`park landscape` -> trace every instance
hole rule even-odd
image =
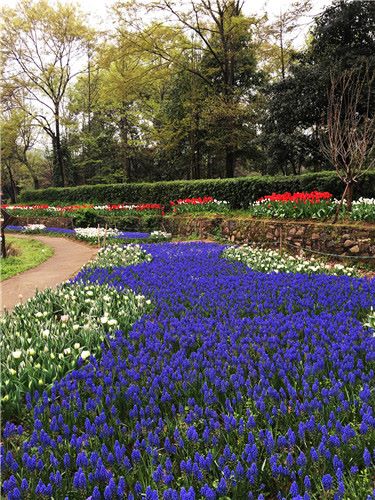
[[[334,1],[313,15],[311,2],[297,2],[269,15],[249,15],[247,3],[234,0],[176,2],[119,2],[112,5],[112,28],[106,34],[88,23],[77,5],[40,0],[2,9],[2,96],[5,104],[0,124],[2,135],[2,288],[12,295],[12,282],[22,287],[31,271],[35,281],[31,297],[7,308],[1,316],[1,496],[8,499],[248,500],[371,500],[375,494],[375,100],[375,3],[370,1]],[[59,267],[57,247],[64,252],[65,278],[48,287],[41,281]],[[311,13],[303,47],[295,45],[295,35]],[[72,255],[85,249],[83,267]]]

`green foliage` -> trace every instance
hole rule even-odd
[[[298,173],[302,166],[306,168],[315,168],[324,165],[320,149],[319,135],[322,123],[322,118],[327,112],[327,94],[332,74],[337,74],[365,60],[371,70],[375,64],[375,3],[369,0],[351,1],[336,1],[316,18],[310,36],[310,41],[305,51],[298,54],[290,64],[285,79],[272,83],[266,90],[266,108],[264,112],[262,143],[268,158],[266,172],[278,172],[280,168],[285,173]]]
[[[156,230],[160,228],[162,221],[161,215],[150,215],[141,213],[139,216],[128,215],[130,216],[116,214],[103,217],[104,223],[106,223],[109,227],[118,229],[124,231],[135,231],[140,232],[144,231],[147,232],[151,230]]]
[[[103,225],[105,224],[105,220],[102,216],[98,214],[96,210],[90,208],[86,209],[80,209],[70,213],[67,215],[73,219],[73,223],[75,227],[94,227],[98,225],[98,224]]]
[[[32,239],[19,239],[6,235],[6,243],[11,245],[12,250],[15,254],[1,260],[1,280],[4,280],[39,265],[53,255],[54,251],[51,247],[39,241]]]
[[[250,203],[267,194],[289,192],[312,191],[329,191],[335,198],[340,198],[343,189],[342,185],[335,172],[320,172],[294,176],[257,176],[229,179],[218,179],[145,183],[101,185],[86,185],[68,188],[53,188],[25,191],[22,196],[22,201],[32,203],[50,202],[61,203],[76,203],[80,202],[91,203],[121,203],[125,200],[129,203],[161,203],[167,205],[172,201],[182,198],[204,196],[212,196],[216,199],[228,201],[231,208],[247,208]],[[375,188],[375,171],[370,171],[363,176],[360,183],[354,187],[354,198],[374,196]],[[110,226],[111,215],[105,218]],[[138,224],[136,229],[142,229]]]

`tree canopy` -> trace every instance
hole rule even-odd
[[[53,4],[45,0],[21,0],[16,9],[3,8],[1,12],[2,82],[3,179],[4,189],[13,199],[22,186],[71,185],[104,182],[124,182],[238,176],[256,172],[287,175],[335,167],[321,148],[321,137],[327,112],[329,90],[333,73],[337,77],[360,61],[365,62],[370,69],[375,67],[375,3],[369,0],[336,0],[312,20],[304,45],[298,50],[293,42],[311,7],[310,1],[300,0],[273,19],[245,15],[242,0],[192,0],[182,3],[173,0],[119,1],[113,7],[113,28],[106,33],[93,29],[75,4]]]

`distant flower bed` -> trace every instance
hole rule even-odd
[[[332,201],[332,195],[327,192],[319,192],[315,191],[310,193],[304,192],[300,192],[292,194],[290,192],[279,194],[274,193],[263,197],[249,207],[251,214],[257,217],[266,217],[298,219],[305,218],[311,218],[315,219],[328,217],[334,214],[335,205]]]
[[[218,200],[211,196],[203,196],[170,201],[167,209],[161,204],[156,203],[138,204],[106,204],[100,205],[86,204],[63,206],[53,206],[45,204],[33,205],[1,205],[14,215],[35,217],[58,216],[68,216],[72,217],[76,226],[94,225],[100,216],[163,216],[169,213],[177,215],[182,214],[207,213],[225,213],[230,214],[230,203],[224,200]],[[313,192],[279,193],[273,193],[262,197],[248,207],[246,213],[256,217],[295,219],[310,219],[327,220],[335,214],[339,201],[333,198],[331,193],[327,192],[311,191]],[[361,198],[353,202],[352,211],[348,212],[346,203],[342,204],[340,211],[340,218],[347,218],[360,221],[375,221],[375,198]]]
[[[184,199],[180,199],[176,201],[171,201],[170,204],[174,214],[186,213],[201,212],[199,211],[215,212],[213,213],[226,211],[229,209],[229,205],[227,201],[223,201],[217,200],[210,196],[204,196],[206,197],[188,198]]]
[[[87,204],[82,204],[62,206],[54,206],[46,204],[32,205],[3,205],[1,206],[15,215],[26,216],[69,216],[81,211],[93,210],[99,215],[108,215],[109,213],[126,214],[132,214],[137,215],[151,213],[162,213],[164,207],[160,204],[155,203],[141,204],[125,204],[105,204],[101,205]]]
[[[275,202],[298,202],[302,201],[304,203],[308,202],[313,203],[318,203],[323,200],[329,200],[332,198],[332,194],[328,192],[322,192],[314,191],[312,192],[297,192],[292,194],[288,192],[282,194],[278,194],[274,193],[271,195],[267,195],[259,199],[258,202],[268,201]]]
[[[267,195],[261,198],[249,206],[249,210],[252,215],[258,217],[295,219],[327,219],[335,214],[339,201],[333,199],[331,194],[327,192],[312,191],[314,192],[307,192],[287,193]],[[343,203],[340,213],[340,217],[348,216],[353,220],[375,221],[375,199],[361,198],[353,202],[352,213],[347,212],[346,203]]]
[[[118,239],[144,239],[150,237],[150,233],[142,232],[127,232],[109,228],[106,229],[102,227],[96,228],[78,228],[72,229],[47,227],[41,224],[32,224],[24,226],[7,226],[6,230],[21,232],[38,234],[48,233],[69,235],[77,237],[78,239],[90,241],[103,240],[104,237]]]

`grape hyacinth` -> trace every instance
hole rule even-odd
[[[84,268],[75,279],[76,283],[106,285],[144,295],[154,307],[133,325],[129,332],[114,331],[102,346],[101,352],[55,382],[50,390],[31,394],[25,405],[23,427],[19,428],[18,415],[5,425],[2,448],[3,494],[9,498],[32,498],[41,496],[66,499],[264,499],[370,498],[373,493],[373,475],[375,438],[374,391],[375,340],[372,329],[364,324],[367,313],[375,304],[375,280],[338,276],[254,272],[241,263],[222,259],[223,246],[204,243],[141,245],[153,257],[152,261],[128,267]]]

